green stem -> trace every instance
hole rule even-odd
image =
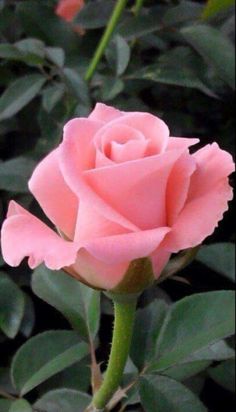
[[[144,1],[145,0],[136,0],[136,2],[134,8],[134,13],[137,17],[138,16],[141,9],[143,5]]]
[[[96,410],[103,410],[118,388],[121,382],[124,370],[129,353],[131,343],[137,300],[136,298],[128,302],[123,303],[118,301],[114,301],[115,316],[112,346],[108,365],[102,385],[94,397],[92,404]]]
[[[98,65],[110,40],[115,29],[124,9],[125,9],[128,0],[118,0],[115,7],[107,26],[105,31],[101,39],[97,49],[95,52],[94,56],[88,68],[85,77],[86,82],[91,80]]]

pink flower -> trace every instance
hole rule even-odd
[[[130,112],[123,112],[99,103],[88,118],[77,118],[70,121],[65,125],[63,142],[38,165],[29,183],[29,188],[41,206],[45,213],[57,228],[57,232],[52,230],[12,200],[10,204],[8,214],[2,228],[2,250],[5,261],[12,266],[18,266],[24,257],[29,256],[29,266],[33,269],[44,262],[47,267],[54,270],[64,268],[74,276],[94,286],[108,290],[114,288],[122,281],[131,261],[148,256],[151,260],[154,274],[157,279],[172,253],[198,245],[212,233],[228,207],[228,201],[232,199],[232,190],[228,182],[228,176],[234,169],[232,157],[215,143],[206,146],[190,156],[189,147],[197,143],[198,139],[170,137],[168,127],[162,120],[148,113]]]
[[[79,12],[84,6],[84,0],[60,0],[56,8],[56,14],[64,20],[70,24]],[[84,30],[80,27],[75,25],[74,30],[76,31],[80,34],[84,34]]]

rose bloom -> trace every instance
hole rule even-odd
[[[56,14],[64,20],[69,23],[72,22],[75,17],[84,6],[84,0],[60,0],[56,8]],[[75,26],[74,29],[80,34],[84,34],[84,30],[78,26]]]
[[[228,181],[228,176],[234,169],[231,155],[220,149],[217,143],[210,144],[190,155],[189,147],[198,143],[198,139],[171,137],[167,125],[160,119],[148,113],[132,112],[123,112],[98,103],[92,113],[86,118],[76,118],[65,124],[63,142],[37,166],[29,182],[29,189],[37,200],[45,213],[58,230],[54,231],[15,202],[10,203],[7,217],[2,228],[2,250],[5,261],[12,266],[18,266],[24,257],[29,257],[29,266],[33,269],[43,262],[49,269],[58,270],[63,268],[77,278],[92,286],[108,290],[115,288],[123,279],[131,262],[139,258],[150,257],[154,275],[157,279],[173,253],[201,244],[204,239],[212,233],[228,207],[228,201],[232,199],[232,190]]]

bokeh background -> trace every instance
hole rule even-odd
[[[73,18],[66,19],[56,13],[58,2],[53,0],[0,0],[0,220],[4,220],[9,200],[14,199],[33,213],[45,220],[38,206],[28,191],[27,182],[37,162],[60,142],[63,126],[68,119],[79,116],[86,116],[98,100],[127,111],[147,111],[159,116],[170,126],[172,136],[200,137],[200,146],[214,141],[234,155],[234,66],[235,12],[234,1],[226,0],[198,1],[176,0],[145,0],[139,13],[135,13],[134,1],[129,2],[90,84],[84,80],[87,69],[99,40],[110,16],[115,2],[111,0],[85,0]],[[8,268],[0,257],[0,412],[9,411],[12,400],[1,394],[6,392],[15,396],[17,392],[10,381],[10,368],[14,354],[33,336],[49,330],[70,329],[69,325],[60,312],[40,299],[38,290],[32,291],[31,274],[25,262],[17,269]],[[228,211],[213,236],[208,239],[192,264],[179,273],[179,279],[171,279],[145,293],[140,303],[143,308],[159,296],[166,301],[174,301],[194,293],[234,288],[234,246],[235,238],[232,202]],[[234,411],[234,362],[230,357],[220,362],[215,359],[193,376],[181,379],[202,399],[210,412]],[[85,359],[43,383],[25,397],[32,403],[49,390],[66,387],[84,392],[89,391],[89,360]],[[102,299],[102,322],[99,334],[98,357],[103,360],[109,352],[111,320],[111,308],[108,300]],[[142,411],[135,395],[127,400],[127,410]],[[25,361],[29,368],[32,360],[28,357]],[[228,344],[231,349],[234,342],[231,338]],[[76,410],[71,407],[68,412]]]

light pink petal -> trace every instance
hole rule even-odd
[[[143,158],[145,156],[145,152],[147,147],[147,141],[137,141],[131,140],[125,144],[121,144],[114,142],[112,143],[111,148],[111,157],[113,161],[117,163],[121,163],[129,161]]]
[[[45,158],[36,168],[29,182],[29,188],[47,216],[68,238],[73,239],[78,209],[78,198],[71,190],[66,183],[59,168],[58,159],[58,149],[56,149]]]
[[[227,177],[216,184],[204,195],[193,200],[187,203],[180,214],[169,235],[167,235],[164,245],[170,251],[175,252],[196,246],[202,243],[204,239],[213,233],[219,222],[223,217],[224,212],[228,210],[228,202],[233,198],[232,189],[229,185]]]
[[[186,149],[198,143],[199,143],[200,140],[197,138],[188,138],[174,137],[170,137],[168,142],[167,149],[167,150],[171,150],[182,149],[180,148]]]
[[[63,268],[65,266],[69,266],[76,261],[78,247],[74,243],[65,241],[38,219],[25,210],[20,206],[14,202],[10,202],[8,217],[3,224],[1,232],[1,242],[3,257],[6,262],[13,267],[18,266],[25,257],[29,257],[28,264],[33,269],[44,262],[49,269],[56,270]]]
[[[171,252],[170,251],[165,249],[161,246],[151,255],[151,257],[153,268],[154,274],[156,278],[159,278],[162,272],[169,260],[171,256]]]
[[[229,153],[225,151],[220,149],[217,143],[213,143],[213,144],[205,146],[194,154],[193,157],[195,159],[197,166],[196,170],[192,177],[191,181],[191,185],[189,195],[189,200],[194,199],[203,195],[214,187],[215,184],[221,179],[228,176],[235,170],[235,166],[232,157]]]
[[[167,152],[161,155],[154,156],[115,165],[84,172],[84,178],[92,189],[94,193],[98,194],[104,200],[106,204],[110,205],[123,216],[130,221],[137,227],[144,229],[151,229],[154,227],[166,226],[166,189],[168,178],[172,168],[182,153],[182,151],[175,151]]]
[[[116,119],[104,126],[103,130],[105,131],[106,127],[110,128],[116,125],[125,125],[137,130],[148,140],[149,146],[149,150],[148,155],[152,155],[164,152],[167,146],[169,137],[169,130],[166,124],[162,120],[155,116],[148,113],[136,112],[131,112],[123,115],[123,116]]]
[[[94,109],[91,114],[90,113],[89,119],[97,121],[100,121],[104,123],[110,122],[116,118],[123,116],[123,112],[119,111],[119,110],[112,107],[106,105],[102,103],[97,103]]]
[[[196,168],[195,161],[193,157],[186,151],[177,161],[174,166],[171,172],[168,180],[166,196],[167,220],[168,226],[172,226],[176,220],[183,207],[185,204],[188,194],[190,182],[191,177]]]
[[[92,188],[85,182],[81,169],[81,165],[79,160],[78,160],[80,156],[82,156],[79,152],[77,136],[73,134],[69,136],[71,137],[64,140],[60,147],[60,166],[64,178],[71,190],[76,194],[78,198],[83,200],[92,205],[98,212],[100,214],[109,220],[118,224],[131,231],[136,231],[137,227],[115,210],[104,200],[100,197],[98,193],[94,192]]]
[[[118,163],[141,158],[144,157],[148,143],[144,136],[137,130],[133,128],[129,127],[125,125],[120,124],[118,125],[113,125],[110,127],[102,128],[96,135],[94,140],[97,150],[97,152],[100,151],[109,159],[113,161]]]
[[[107,219],[94,208],[93,205],[85,201],[81,201],[80,204],[75,235],[75,241],[81,244],[82,242],[100,237],[115,235],[120,234],[128,233],[127,229],[114,222]]]
[[[94,257],[84,249],[80,249],[76,263],[71,267],[90,284],[96,287],[109,290],[117,286],[122,279],[127,270],[129,266],[130,262],[124,262],[116,264],[112,263],[112,264],[105,263],[99,260]]]
[[[96,150],[96,154],[95,167],[96,168],[108,166],[110,166],[114,164],[114,162],[110,159],[102,152],[100,150]]]
[[[79,171],[92,168],[95,166],[95,156],[96,158],[95,147],[93,141],[94,137],[98,131],[104,124],[99,121],[97,121],[85,118],[76,118],[69,121],[64,127],[64,134],[63,136],[64,142],[68,142],[69,145],[71,140],[73,147],[76,152],[77,162]]]
[[[82,246],[92,255],[107,264],[116,264],[126,262],[130,262],[135,259],[150,256],[163,240],[168,232],[170,231],[170,228],[166,227],[133,233],[129,233],[115,236],[111,236],[85,241]]]

